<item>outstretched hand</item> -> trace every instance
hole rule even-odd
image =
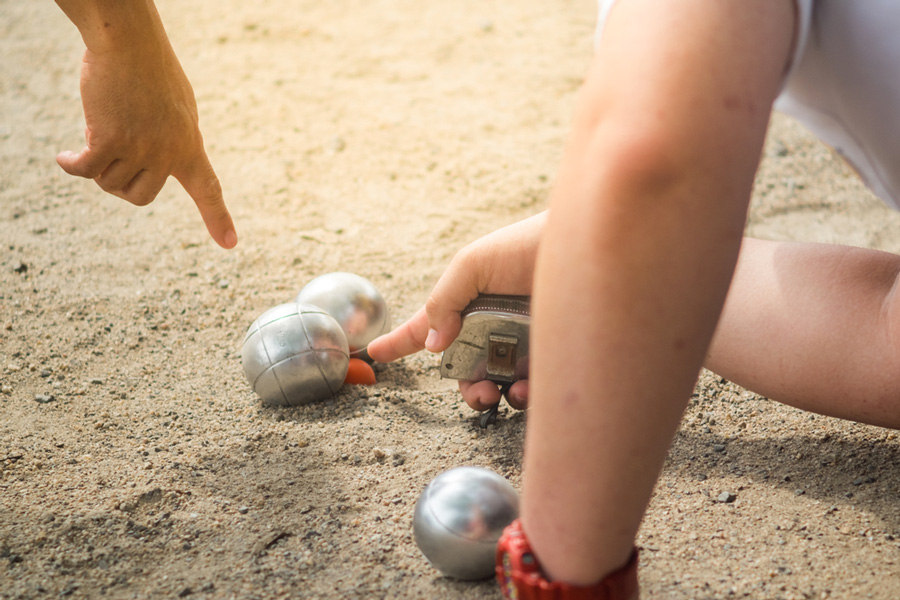
[[[153,201],[170,175],[176,178],[195,202],[212,237],[223,248],[233,248],[238,241],[232,220],[224,202],[220,183],[204,149],[193,90],[155,13],[148,15],[136,12],[118,15],[124,23],[120,29],[127,29],[130,20],[145,19],[138,24],[141,34],[126,39],[124,43],[88,45],[83,57],[81,72],[81,93],[86,124],[86,146],[78,152],[64,151],[57,156],[57,163],[69,174],[92,179],[105,191],[140,207]],[[89,22],[79,11],[82,7],[59,2],[82,30],[86,41],[96,39],[87,28]]]
[[[389,362],[424,349],[433,352],[443,352],[459,334],[461,326],[460,312],[480,294],[530,295],[535,257],[541,231],[546,220],[546,212],[533,217],[501,229],[472,243],[458,252],[433,289],[425,305],[407,321],[369,344],[367,351],[371,358],[380,362]],[[501,401],[501,391],[492,381],[459,381],[460,390],[467,405],[476,410],[485,410]],[[527,404],[528,380],[520,380],[511,386],[506,398],[514,408],[525,408]]]

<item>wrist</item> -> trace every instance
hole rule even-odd
[[[548,580],[531,548],[520,521],[518,519],[506,528],[498,543],[496,559],[496,577],[504,598],[524,600],[632,600],[638,598],[637,557],[637,549],[633,550],[627,563],[595,584],[586,586],[576,586]]]
[[[151,45],[159,46],[159,41],[167,39],[160,17],[152,0],[56,0],[58,5],[77,28],[88,50],[96,54],[125,50],[131,51],[138,50],[145,51]]]

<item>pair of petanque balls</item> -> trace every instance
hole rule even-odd
[[[366,348],[370,342],[390,329],[390,319],[385,301],[375,286],[368,279],[352,273],[335,272],[316,277],[303,287],[294,301],[278,305],[264,312],[249,327],[242,345],[242,362],[244,373],[252,388],[265,404],[272,406],[297,406],[329,398],[336,394],[346,379],[351,357],[369,361]]]

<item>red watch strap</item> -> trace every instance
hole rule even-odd
[[[637,566],[639,553],[634,549],[630,558],[623,567],[607,576],[599,582],[590,586],[575,586],[559,582],[550,582],[544,576],[530,547],[519,520],[515,520],[504,532],[498,544],[496,573],[504,598],[511,600],[628,600],[637,597],[638,587]]]

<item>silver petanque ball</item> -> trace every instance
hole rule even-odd
[[[253,322],[247,332],[242,347],[242,363],[245,375],[252,388],[266,405],[295,406],[333,397],[343,383],[349,367],[349,351],[346,337],[336,320],[320,308],[291,302],[269,309]]]
[[[319,307],[336,319],[347,336],[351,356],[366,358],[365,349],[372,340],[390,330],[390,318],[385,301],[375,286],[367,279],[355,274],[343,272],[334,272],[317,277],[304,286],[296,298],[297,302]]]
[[[413,531],[416,544],[431,564],[445,575],[462,580],[484,579],[494,575],[496,545],[504,529],[518,516],[519,504],[517,492],[505,478],[485,468],[468,466],[454,468],[435,477],[422,492],[416,504],[413,520]]]

